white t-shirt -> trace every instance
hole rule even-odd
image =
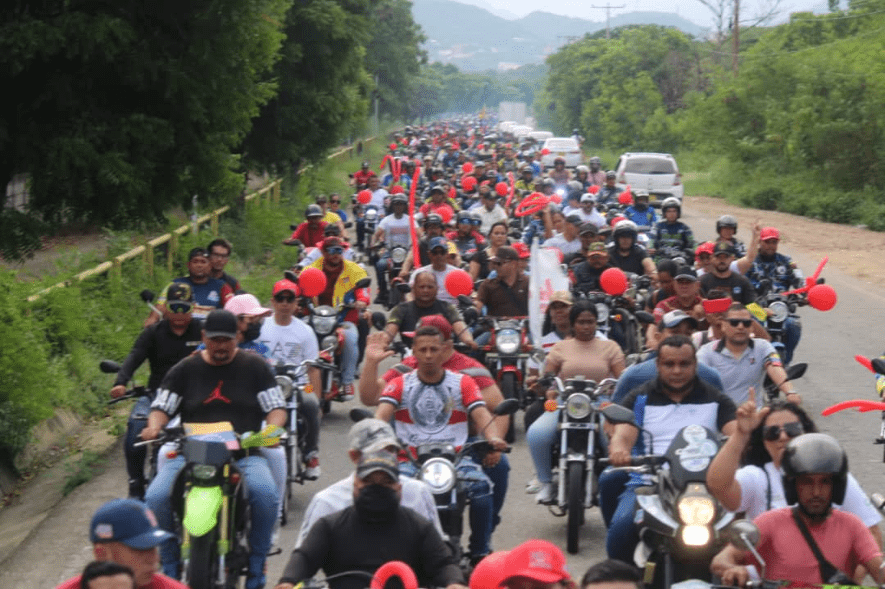
[[[353,505],[353,476],[350,475],[317,493],[310,501],[306,509],[301,527],[295,543],[295,549],[301,545],[314,523],[321,518],[342,510]],[[438,515],[434,498],[426,484],[418,480],[400,475],[399,480],[402,485],[402,492],[401,505],[411,509],[424,518],[432,522],[441,535],[445,537]]]
[[[389,194],[387,190],[383,188],[379,188],[379,189],[372,192],[372,197],[368,205],[375,206],[382,214],[385,208],[384,203],[385,199]]]
[[[408,248],[411,246],[411,236],[410,219],[408,215],[403,215],[398,219],[392,214],[384,217],[379,224],[378,228],[384,231],[384,235],[385,245],[389,248],[399,245]]]
[[[481,220],[479,232],[487,236],[493,224],[499,221],[507,221],[508,218],[506,213],[500,205],[496,204],[491,211],[487,210],[485,206],[481,205],[471,210],[477,211]]]
[[[319,355],[319,348],[316,336],[312,329],[299,319],[293,318],[288,326],[279,326],[272,315],[264,321],[258,341],[266,345],[270,352],[270,357],[275,363],[281,361],[287,364],[298,364],[308,359],[316,359]],[[300,379],[302,384],[307,382],[306,372]]]
[[[410,286],[414,287],[415,276],[419,273],[425,271],[433,273],[436,279],[438,287],[437,299],[451,304],[457,307],[459,303],[456,297],[452,296],[447,290],[445,286],[447,274],[455,270],[460,270],[457,267],[447,264],[443,271],[438,271],[434,270],[432,265],[423,266],[412,273],[410,280]]]
[[[766,471],[771,485],[771,509],[787,507],[782,480],[782,473],[776,469],[772,461],[765,465],[765,470],[755,465],[744,466],[736,472],[735,478],[741,487],[741,502],[738,511],[745,511],[748,519],[752,520],[768,509]],[[876,525],[882,520],[882,516],[873,506],[854,477],[849,473],[844,503],[840,505],[833,505],[838,509],[855,515],[868,527]]]
[[[582,243],[580,238],[578,237],[571,241],[567,241],[565,237],[561,234],[552,237],[544,241],[543,246],[545,248],[550,248],[559,250],[565,256],[581,252],[582,250]]]

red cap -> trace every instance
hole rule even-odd
[[[530,251],[528,247],[525,243],[521,242],[516,242],[511,246],[516,250],[518,254],[520,259],[530,258]]]
[[[543,583],[552,583],[571,579],[566,567],[566,560],[560,549],[550,542],[543,540],[529,540],[511,550],[508,555],[505,568],[508,572],[506,579],[517,577],[523,577]]]
[[[711,299],[703,300],[702,303],[705,313],[723,313],[728,310],[732,303],[733,302],[731,298],[724,298],[720,299]]]
[[[297,284],[287,279],[283,279],[275,283],[273,288],[272,295],[274,296],[281,292],[286,291],[291,291],[297,297],[300,291]]]
[[[709,241],[703,243],[698,246],[695,253],[696,257],[703,253],[710,254],[712,257],[714,250],[714,243]]]
[[[450,339],[452,334],[452,326],[444,316],[437,314],[422,317],[418,322],[416,326],[416,330],[422,327],[434,327],[440,330],[445,340]]]
[[[322,243],[321,248],[324,251],[330,247],[334,247],[336,246],[340,247],[344,247],[344,244],[340,238],[334,236],[330,236],[323,239]]]
[[[772,227],[766,227],[761,229],[760,236],[760,240],[764,241],[771,239],[775,239],[779,240],[780,236],[779,232],[776,228]]]
[[[502,583],[509,575],[505,565],[509,552],[505,551],[497,551],[483,558],[475,567],[470,577],[469,585],[470,589],[496,589],[501,587]]]

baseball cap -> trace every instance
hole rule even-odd
[[[157,520],[153,513],[143,502],[133,499],[114,499],[101,506],[94,514],[90,526],[90,539],[91,543],[118,542],[137,550],[146,550],[157,546],[162,542],[173,537],[173,535],[159,528]]]
[[[603,243],[598,242],[594,242],[589,245],[586,250],[587,255],[602,254],[607,254],[607,251]]]
[[[224,309],[231,312],[236,316],[244,315],[253,317],[258,316],[267,316],[273,313],[272,310],[261,306],[257,298],[251,294],[241,294],[233,297],[225,304]]]
[[[500,246],[497,250],[496,254],[491,260],[502,262],[512,260],[518,260],[519,256],[518,252],[512,247],[508,246]]]
[[[297,297],[300,291],[298,285],[294,282],[287,279],[282,279],[275,283],[274,288],[273,286],[272,296],[274,296],[281,292],[287,291],[291,291]]]
[[[661,328],[671,328],[675,327],[684,321],[692,322],[693,328],[698,328],[698,321],[693,317],[680,310],[673,310],[664,314],[661,320]]]
[[[505,565],[509,552],[507,551],[496,551],[483,558],[474,568],[469,581],[469,585],[470,589],[496,589],[501,587],[502,583],[509,575]]]
[[[566,217],[565,222],[575,225],[580,226],[583,222],[582,218],[578,215],[575,214],[571,214]]]
[[[579,231],[579,235],[585,235],[587,234],[598,235],[598,227],[594,223],[590,222],[585,222],[580,226]]]
[[[220,337],[235,338],[237,334],[237,320],[235,315],[229,311],[222,309],[215,309],[210,312],[205,319],[203,327],[206,337],[211,338]]]
[[[328,202],[328,200],[326,196],[321,194],[321,195],[316,196],[315,201],[317,203],[324,203]]]
[[[434,237],[429,240],[428,245],[428,251],[432,251],[436,248],[442,248],[448,251],[448,240],[443,237]]]
[[[387,473],[394,481],[397,481],[399,473],[396,453],[386,450],[381,450],[373,452],[363,453],[357,464],[357,476],[362,480],[372,473],[379,471]]]
[[[509,553],[503,568],[509,572],[504,580],[516,577],[523,577],[543,583],[552,583],[571,579],[566,567],[566,560],[560,549],[548,541],[536,539],[527,541],[512,549]]]
[[[735,251],[733,246],[729,242],[721,241],[716,243],[713,250],[714,256],[722,254],[735,255]]]
[[[701,253],[706,253],[712,255],[714,250],[714,246],[713,242],[708,241],[699,245],[696,249],[695,254],[697,258]]]
[[[706,313],[712,314],[715,313],[723,313],[728,310],[732,303],[733,302],[731,298],[722,298],[718,299],[706,299],[701,302]]]
[[[771,227],[766,227],[761,229],[760,234],[760,240],[764,241],[766,240],[775,239],[780,240],[780,235],[778,229]]]
[[[557,303],[561,303],[569,305],[573,305],[573,298],[570,291],[564,290],[559,290],[552,293],[549,304]]]
[[[203,257],[208,259],[209,255],[206,249],[201,247],[196,247],[191,249],[188,255],[188,261],[189,261],[197,257]]]
[[[697,273],[692,267],[685,265],[678,267],[676,273],[675,280],[686,279],[690,280],[694,282],[698,280]]]
[[[593,195],[589,193],[586,193],[581,196],[580,201],[582,203],[586,203],[588,202],[595,203],[595,199]]]
[[[521,242],[515,242],[512,247],[516,250],[520,259],[524,259],[529,258],[531,254],[528,247],[525,243]]]
[[[166,298],[167,302],[193,302],[193,294],[190,285],[186,283],[177,282],[173,282],[166,288]]]
[[[434,327],[440,330],[445,340],[450,339],[453,331],[452,325],[449,322],[443,315],[437,314],[421,317],[416,325],[416,329],[423,327]]]
[[[439,193],[441,194],[445,194],[445,191],[442,186],[438,185],[435,185],[430,189],[429,194]]]
[[[387,448],[391,446],[401,447],[399,442],[390,424],[381,420],[372,418],[368,418],[360,421],[351,427],[349,434],[350,449],[357,450],[363,453],[370,453],[379,451]]]
[[[334,236],[330,236],[324,238],[322,242],[321,249],[326,250],[331,247],[343,247],[344,245],[340,238]]]

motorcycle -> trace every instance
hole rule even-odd
[[[785,338],[785,324],[790,317],[795,321],[801,320],[796,312],[799,307],[808,305],[807,297],[803,294],[785,294],[772,291],[772,284],[770,280],[765,279],[760,282],[756,303],[766,311],[766,316],[761,322],[771,338],[771,342],[782,358],[784,358]]]
[[[779,386],[785,382],[801,378],[807,370],[807,363],[799,363],[788,366],[786,369],[787,378],[781,383],[774,383],[770,377],[766,374],[764,381],[764,388],[766,397],[768,404],[779,398],[780,391]]]
[[[624,340],[620,345],[626,355],[637,354],[642,351],[644,344],[644,331],[637,316],[629,310],[630,304],[623,296],[614,296],[598,291],[591,291],[576,289],[572,291],[577,300],[587,300],[595,305],[597,312],[597,330],[606,335],[609,339],[613,339],[612,334],[613,327],[616,323],[621,326]]]
[[[559,410],[559,421],[560,443],[552,445],[553,463],[558,469],[556,503],[549,506],[551,513],[558,517],[567,516],[567,551],[575,555],[579,549],[580,528],[585,520],[585,509],[598,504],[598,478],[601,471],[600,460],[606,455],[601,441],[604,435],[601,405],[609,401],[617,381],[613,379],[606,379],[598,384],[580,375],[564,381],[557,377],[546,377],[539,382],[544,386],[554,385],[558,395],[556,400],[549,400],[544,404],[547,411]]]
[[[364,224],[364,235],[365,243],[361,244],[366,251],[370,248],[372,236],[374,235],[378,225],[383,217],[383,211],[379,211],[377,206],[369,204],[365,206],[363,218]]]
[[[524,382],[527,371],[527,362],[533,351],[528,332],[528,319],[519,317],[507,318],[484,317],[479,321],[487,325],[491,334],[488,344],[480,348],[487,368],[499,385],[504,399],[514,399],[518,401],[518,407],[523,410],[535,401],[535,395],[524,387]],[[515,436],[514,425],[512,421],[505,438],[508,443],[512,443]]]
[[[639,530],[640,540],[634,555],[636,565],[645,569],[646,579],[653,579],[653,586],[668,589],[676,582],[691,579],[710,580],[709,566],[712,559],[724,545],[723,531],[734,518],[709,491],[706,484],[707,469],[720,447],[719,435],[697,424],[682,427],[663,455],[655,455],[650,440],[650,454],[633,458],[631,466],[618,468],[650,476],[652,484],[647,493],[637,493],[636,523]],[[629,423],[651,438],[649,433],[635,423],[633,411],[619,405],[608,405],[601,412],[612,423]]]
[[[403,301],[405,295],[408,291],[400,287],[403,285],[408,288],[408,284],[397,278],[408,255],[408,251],[404,246],[396,245],[390,249],[390,256],[387,262],[387,269],[384,276],[389,286],[388,293],[388,299],[385,305],[386,309],[391,309]],[[385,245],[381,244],[372,245],[373,255],[370,259],[376,259],[377,253]]]
[[[213,423],[185,423],[179,428],[167,428],[161,438],[135,445],[175,442],[187,462],[175,484],[173,507],[180,521],[181,554],[184,573],[183,582],[193,589],[227,589],[238,585],[240,577],[247,575],[249,551],[248,541],[249,519],[249,508],[241,473],[236,465],[235,453],[276,444],[283,430],[275,426],[269,426],[260,432],[236,435],[230,422]]]

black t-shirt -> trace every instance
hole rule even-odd
[[[620,269],[625,272],[630,272],[641,276],[645,274],[643,264],[643,260],[648,257],[646,251],[637,245],[633,245],[628,256],[622,256],[616,246],[609,248],[610,260],[610,264]]]
[[[463,321],[461,314],[455,306],[447,302],[436,300],[430,307],[419,307],[414,301],[401,303],[392,310],[388,319],[388,323],[397,325],[403,342],[410,347],[413,338],[401,334],[414,331],[419,319],[430,315],[442,315],[453,325],[459,321]]]
[[[218,366],[208,365],[199,354],[193,355],[175,365],[164,378],[151,409],[162,411],[171,417],[180,412],[182,422],[208,423],[230,421],[237,433],[260,430],[262,421],[270,411],[286,407],[285,400],[276,384],[275,378],[264,358],[258,355],[239,351],[229,364]]]
[[[146,387],[150,390],[156,390],[169,370],[182,359],[190,355],[200,345],[202,324],[198,319],[192,319],[185,331],[179,336],[172,331],[168,320],[164,319],[145,328],[139,336],[117,375],[115,385],[125,385],[146,359],[149,363],[151,373]]]
[[[754,302],[756,297],[754,288],[746,277],[733,271],[728,278],[718,278],[713,273],[709,272],[700,277],[700,285],[702,294],[706,295],[710,290],[719,289],[729,293],[732,299],[745,305]]]

